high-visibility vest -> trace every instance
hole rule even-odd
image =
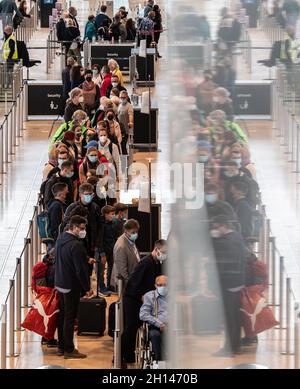
[[[8,59],[10,53],[10,49],[9,44],[10,40],[13,40],[15,43],[15,47],[13,55],[11,59],[15,59],[14,60],[18,59],[18,57],[17,42],[15,37],[12,33],[4,42],[3,47],[3,59],[6,60]]]
[[[288,39],[289,43],[289,52],[292,63],[296,63],[297,62],[298,50],[298,41],[297,43],[296,39],[292,39],[291,37],[286,34],[285,33],[285,38],[282,42],[281,49],[280,58],[281,60],[285,60],[287,59],[286,46],[286,42]]]

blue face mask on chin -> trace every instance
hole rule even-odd
[[[166,297],[168,293],[168,289],[167,286],[159,286],[158,288],[157,286],[157,291],[160,296],[165,297]]]
[[[91,194],[87,194],[89,195],[83,195],[83,199],[86,204],[90,204],[91,203],[93,199],[93,195]]]

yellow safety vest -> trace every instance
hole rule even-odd
[[[298,43],[295,39],[291,39],[287,34],[285,34],[285,38],[282,42],[281,49],[280,59],[284,60],[287,59],[287,55],[285,47],[286,46],[286,42],[288,39],[290,43],[289,46],[289,52],[291,59],[292,63],[296,63],[297,62],[298,48]]]
[[[18,59],[18,57],[17,42],[15,37],[12,33],[6,40],[3,45],[3,59],[6,60],[8,59],[10,52],[9,41],[12,40],[15,42],[15,49],[13,55],[11,59],[15,59],[14,60]]]

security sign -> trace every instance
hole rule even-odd
[[[63,93],[61,81],[54,81],[32,81],[28,83],[28,116],[39,116],[43,117],[50,116],[56,117],[61,113],[62,93]]]

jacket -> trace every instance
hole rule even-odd
[[[235,231],[233,231],[219,238],[213,238],[213,245],[217,267],[219,277],[222,288],[227,290],[231,288],[236,288],[244,285],[245,281],[246,255],[246,248],[244,245],[243,239],[239,233]]]
[[[68,95],[71,90],[71,85],[70,74],[71,66],[67,66],[62,70],[62,74],[63,92],[63,98],[66,99],[68,98]],[[71,120],[71,118],[67,120]]]
[[[23,16],[17,6],[14,0],[2,0],[0,4],[0,13],[5,14],[12,14],[15,12],[19,17],[23,18]]]
[[[65,289],[70,289],[73,291],[79,291],[84,290],[86,293],[90,288],[90,281],[88,271],[87,253],[82,240],[68,232],[64,232],[58,239],[55,248],[55,286]]]
[[[85,29],[84,40],[92,41],[93,38],[97,39],[97,33],[96,24],[92,21],[88,21],[86,24]]]
[[[118,239],[114,247],[113,253],[114,259],[114,263],[111,278],[111,284],[116,286],[117,282],[117,277],[120,276],[124,279],[124,288],[128,281],[128,280],[140,258],[136,253],[134,249],[135,243],[130,243],[124,232]]]
[[[112,21],[107,15],[103,13],[99,13],[96,17],[96,25],[98,29],[103,26],[103,22],[106,20],[109,26],[112,22]]]
[[[56,174],[55,174],[46,182],[45,187],[44,204],[48,207],[49,202],[54,198],[52,191],[53,186],[57,183],[59,182],[66,183],[68,186],[68,193],[66,199],[66,204],[69,205],[73,202],[73,184],[71,179],[66,177],[62,177],[58,171]]]
[[[50,200],[48,207],[49,228],[50,230],[51,235],[55,241],[57,240],[59,233],[59,227],[62,222],[66,208],[66,204],[56,199],[52,200]]]
[[[121,169],[121,162],[119,150],[117,145],[113,143],[108,139],[105,145],[103,147],[100,142],[98,148],[102,155],[105,156],[108,161],[111,165],[111,169],[115,168],[116,170],[116,176],[120,178],[122,172]],[[110,148],[111,148],[110,143],[112,143],[112,153],[111,155]]]
[[[68,207],[65,214],[63,225],[66,226],[71,217],[75,215],[79,215],[87,219],[87,228],[86,226],[87,235],[85,241],[88,252],[89,255],[93,256],[95,249],[101,247],[101,240],[102,232],[100,209],[95,202],[85,205],[79,200]]]
[[[144,11],[144,17],[147,17],[150,11],[151,12],[153,10],[153,6],[149,3],[148,3],[145,8]]]
[[[51,141],[52,144],[58,142],[62,140],[65,132],[71,129],[73,125],[73,121],[72,120],[62,124],[57,130],[54,135]],[[82,134],[84,138],[86,138],[88,129],[84,126],[82,126]],[[81,108],[76,108],[79,109]]]
[[[118,238],[117,231],[117,224],[113,221],[111,222],[107,221],[103,218],[101,219],[102,225],[102,238],[101,240],[102,244],[99,251],[101,255],[105,255],[109,254],[109,255],[113,253],[114,246]]]
[[[155,289],[155,281],[156,277],[162,275],[162,266],[160,262],[155,260],[154,259],[151,254],[141,259],[135,267],[132,273],[129,278],[125,292],[125,296],[129,296],[136,299],[140,301],[143,295],[152,290]]]
[[[111,84],[111,74],[107,74],[104,78],[101,85],[100,90],[100,95],[101,97],[106,96],[106,92],[108,88]]]
[[[252,214],[252,209],[249,203],[246,199],[247,198],[242,198],[236,202],[234,208],[241,227],[241,232],[242,236],[246,239],[252,236],[253,231]]]

